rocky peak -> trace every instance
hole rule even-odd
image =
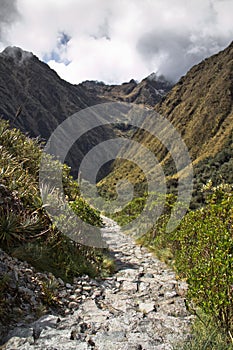
[[[7,46],[9,47],[5,48],[3,52],[1,53],[0,54],[2,57],[10,60],[16,64],[20,64],[24,63],[28,60],[33,57],[33,54],[31,52],[25,51],[18,47],[12,46]]]
[[[79,85],[87,90],[89,94],[103,98],[109,101],[119,101],[133,103],[143,104],[153,107],[156,103],[160,102],[163,97],[170,91],[173,86],[173,83],[169,82],[162,76],[157,76],[154,72],[150,76],[144,79],[139,83],[132,79],[128,82],[123,83],[120,85],[106,85],[102,82],[90,81],[85,81]]]

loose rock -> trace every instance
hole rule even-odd
[[[143,247],[139,247],[133,242],[132,238],[121,233],[120,229],[112,220],[105,218],[106,226],[102,231],[111,251],[112,256],[116,259],[116,273],[112,277],[96,281],[87,276],[74,280],[74,285],[65,286],[59,281],[59,292],[65,300],[62,305],[66,317],[48,316],[57,318],[49,320],[42,318],[29,325],[18,325],[10,336],[9,341],[3,346],[3,350],[12,350],[13,348],[21,350],[53,350],[80,350],[85,349],[116,350],[171,350],[174,343],[184,340],[188,336],[189,328],[192,318],[186,310],[184,298],[187,287],[183,282],[176,281],[174,272],[169,269],[166,265],[157,259]],[[22,328],[29,328],[29,333],[22,333]],[[32,295],[24,290],[28,299]]]

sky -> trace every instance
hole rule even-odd
[[[225,48],[233,39],[233,0],[39,0],[0,0],[0,52],[9,45],[20,47],[24,50],[32,52],[56,71],[64,79],[72,83],[79,83],[86,80],[98,80],[109,84],[126,82],[132,79],[139,81],[153,72],[175,82],[195,64],[207,57]]]

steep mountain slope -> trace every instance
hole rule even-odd
[[[166,118],[179,132],[188,147],[189,153],[193,162],[194,170],[196,174],[194,195],[197,196],[197,191],[201,185],[211,178],[217,183],[221,181],[233,182],[232,175],[233,165],[232,156],[233,152],[232,145],[233,113],[233,42],[225,50],[205,60],[191,69],[186,76],[181,79],[161,102],[155,106],[155,111]],[[164,167],[165,173],[173,177],[172,183],[176,187],[176,171],[170,155],[165,147],[149,133],[145,133],[140,130],[135,133],[133,138],[153,151],[158,159]],[[131,182],[137,183],[143,181],[142,170],[132,166],[129,162],[121,162],[117,161],[115,170],[105,179],[100,184],[104,189],[113,188],[112,184],[116,183],[116,179],[120,179],[124,177],[129,178]],[[153,128],[153,120],[150,120],[151,128]],[[137,148],[130,154],[137,153]],[[148,123],[148,119],[144,124]]]
[[[82,88],[68,83],[63,80],[46,64],[40,61],[37,57],[30,53],[22,50],[20,48],[8,47],[0,54],[0,89],[1,99],[0,112],[11,121],[14,117],[19,107],[22,107],[21,117],[14,121],[15,125],[35,136],[40,136],[47,138],[54,129],[68,116],[83,108],[101,102],[98,98],[94,99],[85,94]]]
[[[61,79],[49,66],[42,62],[36,57],[30,53],[14,47],[7,47],[0,55],[0,115],[9,120],[13,126],[19,127],[23,132],[27,132],[30,136],[37,137],[47,140],[56,127],[66,118],[84,108],[101,102],[100,98],[94,98],[85,93],[81,87],[70,84]],[[67,159],[67,163],[72,166],[72,173],[77,176],[77,169],[80,161],[88,149],[88,147],[92,147],[100,141],[113,136],[113,132],[108,127],[100,130],[93,130],[88,140],[77,143],[72,148]],[[16,119],[17,113],[19,115]]]
[[[221,150],[232,131],[233,123],[233,43],[223,51],[205,60],[191,69],[186,76],[181,79],[168,95],[165,100],[157,105],[155,110],[168,118],[181,133],[188,147],[193,159],[203,158],[209,155],[214,155]]]
[[[139,84],[132,82],[116,86],[108,86],[92,82],[88,82],[77,85],[73,85],[63,80],[46,64],[42,62],[33,54],[16,47],[7,47],[0,55],[0,115],[9,120],[13,126],[20,128],[23,132],[27,132],[30,136],[37,137],[47,140],[56,127],[66,118],[84,108],[105,102],[124,99],[133,102],[140,103],[144,101],[153,105],[159,101],[166,92],[170,89],[171,85],[163,79],[157,81],[151,77],[143,81]],[[103,127],[94,129],[76,143],[70,151],[66,161],[72,168],[72,175],[77,176],[79,164],[84,155],[93,147],[106,139],[113,138],[116,132],[108,127]],[[106,175],[109,171],[109,166],[104,166],[99,173],[100,178]]]

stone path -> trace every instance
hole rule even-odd
[[[41,349],[46,350],[71,350],[75,349],[80,350],[88,349],[99,350],[152,350],[171,350],[175,342],[184,340],[188,333],[188,328],[192,320],[185,307],[184,300],[186,285],[182,282],[177,281],[173,271],[169,270],[167,266],[158,260],[149,252],[144,247],[140,247],[133,242],[131,238],[122,234],[119,227],[112,220],[105,218],[106,226],[103,230],[103,234],[107,241],[112,254],[116,260],[117,272],[111,277],[101,281],[92,281],[85,289],[93,290],[73,312],[65,317],[52,316],[44,316],[38,321],[25,328],[19,327],[12,333],[12,337],[2,349],[7,350],[12,350],[16,349],[23,350]],[[74,307],[76,305],[74,292]]]

